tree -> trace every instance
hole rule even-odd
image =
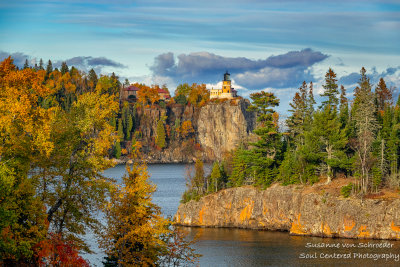
[[[166,136],[165,131],[164,124],[163,120],[160,119],[157,123],[156,134],[156,144],[158,148],[163,149],[166,145]]]
[[[121,156],[121,148],[120,141],[116,141],[114,148],[114,155],[116,159],[119,159]]]
[[[307,85],[305,80],[302,85],[299,89],[299,93],[297,91],[290,104],[291,110],[288,111],[292,113],[288,118],[286,122],[288,126],[289,134],[295,145],[297,147],[304,144],[304,131],[308,123],[309,126],[310,122],[308,120],[306,124],[306,121],[309,114],[308,104],[310,101],[307,96]]]
[[[101,247],[106,250],[107,255],[117,257],[119,264],[130,266],[152,266],[162,254],[163,250],[167,244],[160,238],[168,232],[169,221],[161,217],[161,212],[159,207],[152,203],[151,196],[155,190],[155,186],[148,181],[149,176],[147,172],[144,164],[135,163],[131,166],[127,165],[127,174],[123,178],[123,182],[122,186],[116,186],[111,190],[110,201],[105,210],[107,221],[107,226],[104,230],[102,236]]]
[[[39,62],[39,66],[38,69],[40,70],[44,70],[44,64],[42,58],[41,58]]]
[[[321,172],[327,174],[327,183],[330,183],[334,175],[334,170],[342,167],[343,169],[346,165],[346,156],[344,149],[347,143],[347,137],[345,131],[341,128],[341,124],[338,117],[335,109],[330,109],[328,104],[323,110],[315,113],[313,125],[311,130],[308,134],[308,143],[313,143],[313,146],[317,145],[317,150],[313,152],[320,157],[318,158],[322,164]]]
[[[123,85],[125,87],[129,87],[130,83],[128,79],[126,78]]]
[[[208,192],[216,192],[220,189],[222,189],[224,183],[223,179],[224,179],[223,165],[216,161],[215,163],[214,161],[213,167],[211,172],[210,177]]]
[[[183,138],[186,138],[190,136],[194,133],[194,129],[190,120],[189,120],[182,122],[180,129],[180,133]]]
[[[62,62],[61,67],[61,74],[63,75],[67,73],[68,71],[69,73],[69,69],[66,63],[67,62]]]
[[[383,78],[380,78],[379,82],[375,90],[376,102],[378,111],[383,111],[387,105],[391,105],[392,103],[392,97],[393,91],[392,89],[388,89],[385,82]]]
[[[97,85],[98,79],[97,75],[93,68],[89,71],[88,76],[88,84],[89,88],[93,90],[94,89],[95,89]]]
[[[50,140],[51,136],[50,131],[54,112],[53,108],[45,109],[37,105],[37,100],[41,97],[46,97],[53,92],[44,86],[44,76],[32,69],[17,70],[12,58],[8,57],[0,63],[0,189],[0,257],[6,265],[26,265],[33,264],[34,251],[33,249],[36,244],[45,238],[48,229],[45,221],[46,215],[43,201],[36,195],[33,179],[28,175],[36,158],[47,157],[52,151],[54,146]]]
[[[355,123],[356,131],[356,138],[353,142],[353,147],[356,152],[356,160],[355,171],[361,178],[360,185],[362,193],[367,193],[371,186],[370,182],[371,176],[370,171],[372,167],[372,156],[371,154],[372,144],[375,138],[378,126],[374,108],[374,96],[371,90],[371,85],[369,79],[366,75],[366,71],[363,67],[361,70],[361,76],[355,91],[355,97],[352,110],[352,116]]]
[[[28,59],[26,59],[24,64],[23,69],[25,69],[29,68],[29,66]]]
[[[118,131],[117,129],[119,140],[122,141],[124,140],[123,126],[122,119],[118,119]]]
[[[342,128],[344,128],[347,126],[349,119],[349,112],[348,101],[346,95],[346,90],[342,84],[341,86],[340,102],[339,111],[339,118],[342,125]]]
[[[259,126],[253,131],[259,138],[257,142],[251,143],[253,147],[249,152],[247,162],[250,162],[250,170],[254,177],[256,184],[266,186],[270,184],[274,178],[277,171],[276,169],[280,156],[282,144],[280,138],[281,136],[278,131],[278,124],[274,120],[274,110],[271,108],[279,105],[279,99],[277,99],[273,93],[263,91],[261,92],[251,94],[252,104],[248,107],[248,111],[257,112],[257,121]]]
[[[108,123],[108,119],[116,113],[118,105],[112,96],[100,95],[95,92],[89,92],[78,96],[77,101],[73,103],[70,110],[58,109],[51,127],[51,140],[54,145],[52,152],[34,164],[36,170],[32,178],[38,186],[38,194],[47,206],[47,218],[50,230],[62,234],[63,238],[74,241],[80,249],[88,250],[87,244],[79,237],[89,228],[95,231],[99,226],[99,221],[94,217],[97,211],[104,203],[106,194],[110,186],[111,181],[102,175],[102,171],[113,166],[112,161],[106,158],[110,149],[116,140],[115,129]]]
[[[53,68],[51,60],[49,60],[46,68],[46,74],[49,75],[52,71],[53,73]],[[40,66],[39,67],[40,69]]]
[[[324,90],[324,93],[320,96],[328,98],[322,102],[322,108],[325,108],[325,106],[329,106],[330,109],[334,109],[337,110],[338,100],[337,94],[338,95],[339,94],[337,82],[336,75],[333,70],[330,67],[329,69],[325,76],[325,82],[323,86]]]

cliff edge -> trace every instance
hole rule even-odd
[[[179,225],[209,227],[231,227],[255,229],[288,231],[292,234],[331,237],[358,238],[391,239],[400,240],[400,199],[353,199],[330,195],[323,191],[318,193],[308,187],[294,186],[281,186],[276,184],[265,190],[260,190],[250,186],[226,189],[204,197],[197,202],[193,201],[180,205],[174,219]]]

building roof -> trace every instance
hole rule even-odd
[[[126,91],[138,91],[141,89],[135,86],[131,85],[132,86],[129,86],[123,89]]]

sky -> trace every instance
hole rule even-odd
[[[106,1],[102,0],[70,1],[46,0],[41,1],[25,0],[0,0],[0,60],[11,55],[17,65],[22,66],[26,58],[33,66],[41,57],[46,63],[50,58],[55,66],[64,61],[85,71],[94,68],[98,74],[108,74],[114,71],[123,81],[126,77],[131,82],[143,82],[147,84],[167,84],[171,92],[181,83],[206,83],[209,88],[220,86],[224,71],[228,70],[239,95],[248,97],[250,93],[262,90],[273,92],[281,99],[280,112],[285,112],[297,89],[303,81],[314,83],[314,92],[321,93],[325,73],[330,67],[337,73],[339,82],[345,86],[350,97],[359,77],[359,70],[364,66],[374,85],[382,76],[389,86],[400,88],[400,0],[367,1],[363,0],[338,0],[334,1],[314,0],[246,0],[233,0],[229,1],[209,0],[196,1],[186,0],[163,1],[159,0],[122,0]]]

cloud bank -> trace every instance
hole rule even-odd
[[[272,56],[265,59],[255,60],[243,57],[225,57],[206,52],[200,52],[177,55],[177,62],[172,52],[161,54],[154,58],[154,63],[150,68],[154,76],[165,76],[174,80],[178,83],[186,82],[211,83],[221,80],[222,74],[227,70],[231,73],[231,77],[239,84],[251,90],[262,89],[267,87],[282,88],[286,88],[292,86],[296,86],[304,80],[311,80],[313,77],[308,69],[315,64],[321,62],[329,56],[325,54],[308,48],[298,51],[291,51],[282,55]]]
[[[63,60],[52,61],[53,67],[59,68],[62,62],[66,62],[69,67],[73,66],[77,68],[86,72],[93,68],[98,73],[102,72],[103,68],[109,67],[114,68],[126,68],[126,66],[120,63],[105,57],[80,56],[79,56]],[[35,63],[39,65],[39,59],[23,53],[21,52],[9,53],[4,51],[0,51],[0,61],[10,56],[12,57],[16,66],[22,68],[24,64],[27,58],[29,63],[33,67]],[[45,67],[47,64],[48,60],[43,60]]]

